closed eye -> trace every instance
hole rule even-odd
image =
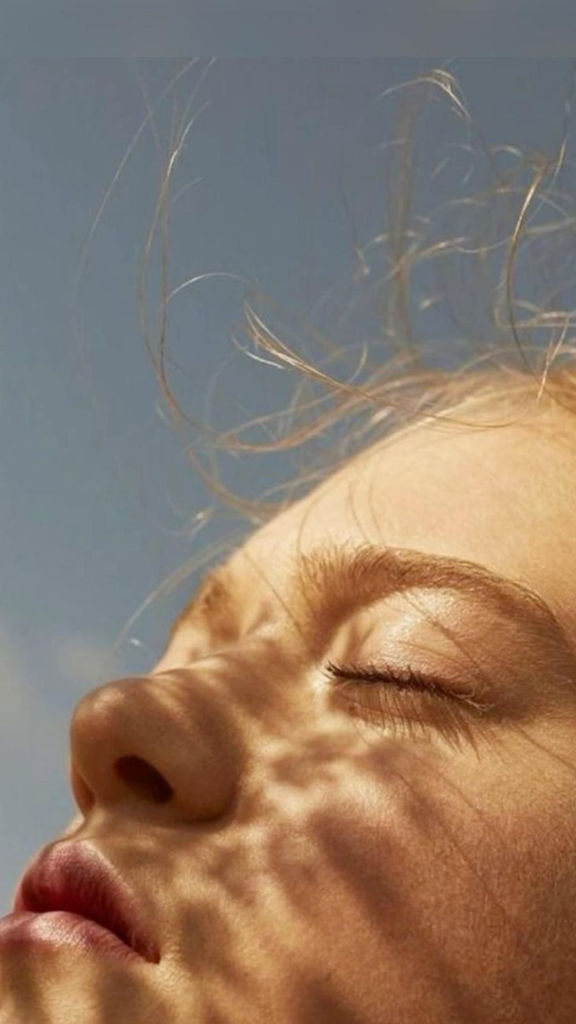
[[[329,661],[324,669],[333,681],[340,682],[344,685],[348,682],[355,682],[392,684],[400,691],[423,692],[445,700],[449,700],[467,704],[479,711],[490,711],[495,705],[481,700],[471,694],[455,689],[453,685],[447,683],[436,675],[422,673],[408,666],[400,667],[381,661],[377,666],[373,663],[362,665],[351,663],[347,665],[338,665]]]
[[[433,675],[426,675],[409,668],[400,668],[384,663],[359,665],[355,664],[339,665],[329,661],[324,670],[325,676],[336,690],[351,717],[375,724],[376,729],[402,739],[431,741],[439,737],[451,746],[458,749],[464,739],[476,749],[476,739],[490,732],[494,720],[485,714],[496,706],[477,699],[476,695],[457,691],[453,685]]]

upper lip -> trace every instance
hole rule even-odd
[[[44,849],[35,858],[21,880],[15,895],[13,911],[30,911],[42,913],[47,911],[64,910],[86,917],[110,930],[145,959],[156,964],[160,958],[158,949],[148,932],[135,897],[118,872],[100,851],[86,841],[64,841]]]

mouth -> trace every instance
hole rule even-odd
[[[40,931],[44,934],[48,928],[69,931],[73,927],[77,938],[95,941],[98,931],[100,944],[106,939],[121,943],[146,961],[158,964],[160,953],[148,927],[134,893],[129,889],[122,877],[107,859],[89,843],[64,841],[39,854],[18,887],[12,911],[41,916],[35,923],[36,933]]]
[[[29,950],[38,946],[59,949],[63,947],[70,947],[113,958],[117,960],[144,962],[143,958],[135,948],[127,944],[112,931],[90,919],[67,911],[57,910],[47,910],[39,912],[29,911],[13,912],[0,920],[0,951],[11,950]]]

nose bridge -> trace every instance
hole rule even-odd
[[[95,804],[111,807],[118,804],[165,819],[175,815],[179,821],[216,818],[228,812],[237,799],[249,766],[263,748],[262,737],[272,731],[287,732],[291,701],[286,692],[290,689],[289,671],[278,657],[270,664],[265,644],[226,648],[203,659],[146,676],[115,680],[85,695],[74,710],[70,727],[70,773],[73,792],[81,810],[87,814]]]

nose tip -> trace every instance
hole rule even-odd
[[[81,811],[86,815],[104,809],[124,809],[139,815],[150,813],[172,821],[211,819],[224,813],[236,799],[247,761],[247,729],[229,698],[228,687],[232,672],[231,662],[222,660],[204,671],[183,667],[161,677],[129,677],[113,681],[83,696],[73,713],[70,729],[70,759],[72,788]]]

